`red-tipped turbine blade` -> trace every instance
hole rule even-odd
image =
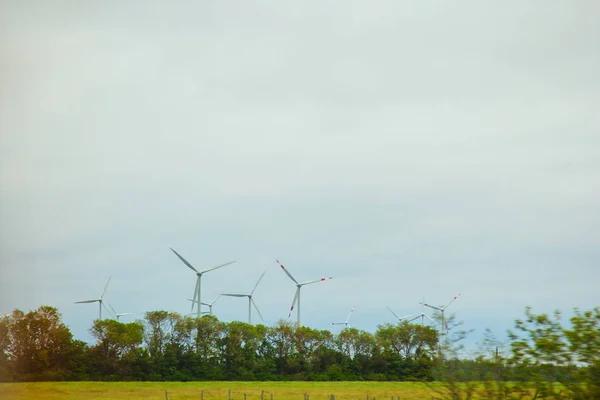
[[[326,278],[322,278],[315,280],[304,282],[303,282],[299,284],[303,286],[306,285],[316,283],[328,280],[333,279],[333,277],[330,277]]]
[[[460,297],[462,293],[458,293],[457,295],[453,297],[453,298],[448,304],[443,307],[444,310],[450,305],[458,298]]]
[[[284,265],[280,263],[278,259],[276,261],[280,266],[284,272],[288,275],[289,278],[297,284],[298,284],[298,282],[285,267]]]
[[[300,288],[297,288],[292,304],[291,309],[290,307],[290,312],[288,316],[288,318],[290,318],[293,311],[299,295],[299,292]]]

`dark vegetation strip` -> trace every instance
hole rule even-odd
[[[90,330],[96,341],[90,344],[75,340],[55,307],[43,306],[27,313],[17,310],[0,319],[0,381],[339,381],[403,381],[440,382],[430,386],[439,398],[468,398],[477,395],[486,398],[549,398],[600,399],[600,308],[582,312],[576,309],[568,328],[562,325],[560,313],[536,315],[527,307],[524,319],[516,321],[507,343],[502,343],[487,335],[480,353],[467,359],[459,357],[459,340],[465,333],[458,331],[440,340],[436,330],[426,326],[406,323],[380,325],[374,334],[347,327],[338,334],[280,322],[272,327],[236,322],[225,323],[208,314],[198,319],[164,311],[148,312],[140,322],[124,323],[110,319],[94,321]]]

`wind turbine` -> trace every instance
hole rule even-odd
[[[112,311],[114,316],[115,316],[116,320],[119,321],[119,317],[129,315],[133,315],[133,313],[117,313],[110,303],[109,302],[109,306]]]
[[[213,301],[209,303],[202,302],[201,304],[209,307],[209,311],[202,312],[201,314],[213,314],[212,311],[212,307],[217,300],[222,296],[220,295],[213,300]],[[192,311],[195,304],[196,304],[196,300],[194,299],[187,299],[192,302]],[[187,314],[190,315],[194,315],[192,312],[191,314]]]
[[[445,317],[445,311],[457,298],[461,296],[462,293],[459,293],[455,296],[454,296],[452,300],[447,304],[445,306],[439,307],[424,303],[420,303],[435,310],[441,311],[442,335],[444,335],[444,328],[446,328],[446,334],[448,330],[446,326]]]
[[[420,303],[422,307],[421,308],[421,313],[417,316],[416,317],[409,320],[408,322],[411,322],[419,318],[421,318],[421,325],[424,325],[424,318],[426,318],[428,319],[435,324],[437,323],[430,317],[423,312],[423,308],[425,300],[423,297],[423,302]]]
[[[212,308],[212,307],[217,300],[222,296],[220,295],[219,295],[211,302],[210,303],[206,303],[202,302],[201,304],[209,307],[209,311],[208,312],[204,312],[204,314],[209,313],[207,314],[213,315]]]
[[[221,296],[236,297],[248,297],[248,323],[251,324],[251,306],[254,305],[254,307],[258,313],[261,319],[261,320],[265,321],[264,320],[256,304],[253,299],[253,294],[266,272],[266,270],[265,270],[255,285],[252,291],[248,294],[226,293],[221,294]]]
[[[424,313],[422,311],[422,313],[415,317],[407,321],[410,322],[417,320],[415,319],[421,318],[421,325],[425,324],[423,319],[426,318],[433,322],[435,324],[436,322],[430,317]]]
[[[398,320],[400,322],[405,319],[411,316],[413,315],[411,314],[409,314],[405,316],[401,317],[399,317],[392,309],[387,306],[386,306],[388,309]]]
[[[201,317],[201,303],[202,305],[201,296],[201,279],[203,274],[231,264],[236,261],[232,261],[212,267],[206,270],[199,271],[173,249],[171,248],[173,252],[182,262],[196,273],[197,277],[195,289],[193,297],[196,304],[197,302],[197,317]]]
[[[296,302],[298,303],[297,314],[297,326],[300,327],[300,291],[303,286],[328,280],[333,279],[332,277],[325,278],[321,278],[317,280],[310,281],[299,283],[284,266],[284,265],[280,263],[278,259],[275,260],[292,281],[296,284],[297,288],[290,311],[288,318],[290,318],[291,314],[294,309]]]
[[[331,325],[345,325],[345,327],[348,327],[348,322],[351,316],[355,309],[353,306],[348,315],[348,316],[344,322],[332,322]]]
[[[106,308],[106,309],[110,314],[110,311],[106,306],[103,301],[103,297],[106,292],[106,291],[111,279],[111,277],[109,277],[109,279],[106,284],[101,296],[99,298],[95,299],[79,301],[75,302],[75,304],[82,303],[89,303],[98,302],[99,304],[99,320],[103,319],[102,318],[102,307]]]

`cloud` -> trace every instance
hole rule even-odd
[[[186,313],[194,278],[167,248],[173,247],[202,266],[235,259],[239,262],[207,278],[205,294],[212,298],[222,291],[247,290],[266,267],[268,272],[255,299],[269,323],[286,316],[295,288],[272,261],[280,256],[301,280],[334,275],[334,280],[307,288],[303,298],[303,322],[321,328],[356,305],[355,326],[371,330],[391,317],[385,305],[400,313],[418,312],[421,298],[441,304],[461,290],[464,294],[452,307],[468,326],[506,329],[528,303],[546,311],[598,305],[593,283],[598,277],[600,170],[598,104],[598,53],[591,51],[598,33],[595,4],[506,3],[501,7],[480,3],[349,3],[342,9],[334,3],[217,3],[145,4],[48,6],[41,1],[34,12],[17,3],[3,4],[0,18],[3,83],[0,87],[0,303],[6,310],[56,304],[78,336],[83,337],[96,311],[71,303],[101,290],[108,276],[114,276],[107,295],[120,312],[162,308]],[[245,319],[245,308],[231,299],[214,307],[222,319]]]

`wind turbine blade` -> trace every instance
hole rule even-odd
[[[453,297],[453,298],[448,304],[443,307],[444,310],[450,305],[459,297],[460,297],[462,293],[458,293],[457,295]]]
[[[264,322],[264,319],[257,306],[253,299],[251,297],[251,301],[254,306],[255,309],[263,322]]]
[[[317,280],[309,281],[301,283],[299,284],[302,286],[315,283],[321,282],[327,280],[333,279],[333,277],[330,277],[326,278],[321,278]]]
[[[103,301],[101,301],[100,304],[102,304],[103,307],[108,311],[109,315],[112,314],[110,309],[107,307]],[[115,314],[114,318],[118,317]]]
[[[212,306],[221,296],[222,295],[218,295],[209,305],[208,303],[208,306]]]
[[[249,297],[248,295],[240,294],[234,294],[225,293],[221,294],[221,296],[236,297]]]
[[[197,297],[200,281],[197,277],[194,291],[194,293],[193,298],[195,302]]]
[[[284,265],[280,263],[278,259],[276,259],[276,261],[280,266],[282,269],[288,276],[291,280],[297,284],[298,284],[298,282],[284,266]]]
[[[108,304],[109,306],[112,311],[113,315],[118,316],[119,314],[114,310],[113,306],[109,303]]]
[[[101,297],[100,295],[100,299],[102,299],[104,295],[106,292],[106,291],[111,279],[111,278],[110,276],[104,288],[104,292],[103,290]]]
[[[345,321],[346,325],[347,324],[351,316],[354,311],[355,308],[353,307],[348,315],[348,316]]]
[[[120,316],[132,315],[135,313],[119,313],[121,314],[117,314]]]
[[[428,319],[435,324],[437,324],[437,322],[433,320],[433,319],[426,315],[423,315],[424,317]]]
[[[418,316],[417,316],[407,321],[408,322],[410,323],[411,322],[415,320],[416,320],[422,316],[420,315]]]
[[[300,288],[298,287],[295,294],[292,305],[290,309],[290,314],[289,312],[288,318],[292,317],[291,316],[292,311],[293,311],[297,300],[299,295]]]
[[[392,310],[387,305],[386,307],[399,321],[400,319],[400,317]]]
[[[94,300],[87,300],[74,302],[75,304],[82,303],[90,303],[97,302],[100,300],[96,299]]]
[[[194,299],[186,299],[191,302],[191,308],[190,312],[192,312],[194,307],[196,303],[196,300]]]
[[[178,253],[174,250],[175,249],[170,248],[175,255],[187,266],[195,272],[198,273],[198,271],[186,260]]]
[[[424,303],[423,304],[424,306],[440,311],[440,312],[444,310],[443,309],[439,307]]]
[[[232,261],[212,267],[206,270],[202,271],[202,273],[204,273],[218,269],[236,262],[237,261]]]
[[[266,272],[266,270],[265,270],[258,280],[250,294],[252,295],[261,281],[264,276]]]

